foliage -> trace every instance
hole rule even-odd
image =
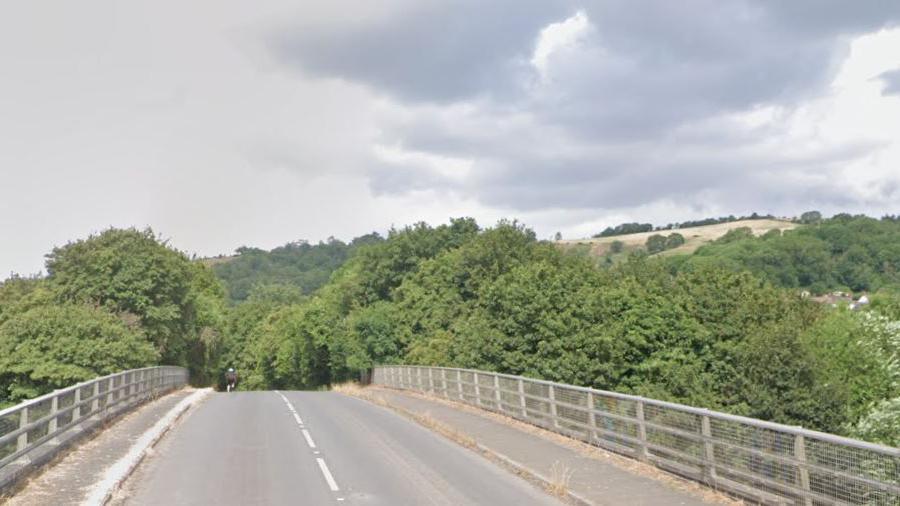
[[[747,230],[733,230],[715,242],[700,248],[689,259],[673,260],[672,266],[683,270],[710,264],[734,270],[747,270],[782,287],[810,289],[815,294],[833,290],[876,291],[883,288],[900,287],[900,221],[887,217],[879,220],[862,216],[838,215],[819,224],[756,238]]]
[[[242,247],[236,250],[237,256],[226,262],[218,262],[213,265],[214,271],[226,286],[230,300],[234,302],[240,302],[247,299],[255,286],[276,284],[294,286],[305,294],[312,293],[328,281],[333,271],[342,265],[359,247],[384,240],[377,234],[373,233],[356,238],[348,244],[333,238],[315,245],[302,240],[290,243],[267,252],[261,249]]]
[[[36,307],[10,317],[0,327],[0,402],[17,402],[81,381],[126,369],[147,366],[157,363],[159,356],[153,346],[144,337],[141,329],[127,326],[122,320],[100,308],[79,304],[54,305]]]
[[[596,238],[630,234],[648,232],[653,230],[653,225],[649,223],[625,223],[612,227],[608,227],[598,234],[593,235]]]

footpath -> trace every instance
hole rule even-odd
[[[184,398],[192,393],[190,389],[181,389],[150,402],[125,415],[108,428],[99,432],[97,436],[73,449],[56,463],[37,476],[30,478],[26,485],[5,502],[5,506],[78,505],[87,499],[93,485],[99,481],[107,469],[126,455],[136,441]]]
[[[547,488],[567,492],[571,502],[587,505],[669,505],[700,506],[712,504],[742,504],[700,485],[672,476],[653,467],[559,435],[498,415],[477,410],[463,405],[410,393],[378,387],[369,387],[356,394],[380,404],[399,409],[419,419],[420,423],[435,425],[439,431],[475,444],[483,453],[521,475],[538,482]]]

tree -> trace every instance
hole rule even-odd
[[[100,308],[79,304],[42,305],[12,316],[0,326],[0,385],[4,386],[0,394],[0,402],[16,402],[95,377],[123,370],[155,364],[159,357],[157,351],[144,337],[140,328],[126,325],[122,320]]]
[[[554,236],[554,240],[556,241],[560,241],[562,240],[562,236],[561,232],[557,231]]]
[[[199,371],[205,364],[191,363],[191,357],[196,355],[205,323],[210,320],[202,314],[201,307],[211,308],[200,301],[202,291],[210,297],[221,297],[221,286],[205,267],[192,263],[186,255],[170,248],[149,229],[141,231],[134,229],[110,229],[99,234],[56,248],[47,257],[47,284],[59,303],[86,304],[96,305],[125,318],[136,319],[148,339],[153,342],[163,363],[190,366],[193,372]],[[197,276],[205,276],[201,282]]]
[[[622,241],[616,240],[611,243],[610,244],[610,252],[614,254],[616,254],[621,253],[624,249],[624,244]]]
[[[673,233],[666,237],[665,249],[672,249],[676,248],[685,244],[685,238],[681,234],[677,233]]]
[[[802,214],[800,218],[800,222],[804,224],[816,224],[822,221],[822,214],[818,211],[807,211]]]
[[[653,254],[658,253],[665,250],[667,242],[665,237],[659,234],[653,234],[647,239],[646,244],[646,249],[649,254]]]

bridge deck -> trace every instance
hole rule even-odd
[[[493,504],[560,504],[557,500],[471,452],[390,411],[361,400],[330,392],[261,392],[213,394],[166,437],[129,480],[119,504],[276,504],[382,504],[386,505],[413,504],[458,505]]]

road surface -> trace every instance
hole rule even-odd
[[[207,505],[328,505],[332,504],[375,505],[556,505],[561,503],[530,484],[473,453],[384,408],[340,394],[328,392],[241,392],[213,394],[162,440],[153,455],[142,464],[126,486],[125,504]]]

